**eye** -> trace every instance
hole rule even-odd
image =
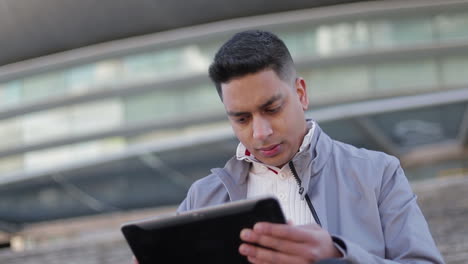
[[[275,113],[279,111],[281,107],[276,107],[274,108],[270,108],[265,110],[266,113]]]
[[[247,122],[248,118],[246,117],[240,117],[235,120],[237,122],[235,123],[243,124]]]

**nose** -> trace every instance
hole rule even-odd
[[[265,118],[261,117],[254,117],[253,120],[253,138],[256,140],[263,141],[269,137],[273,132],[272,127],[269,120]]]

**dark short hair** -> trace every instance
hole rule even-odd
[[[222,95],[221,84],[228,82],[235,78],[259,72],[268,69],[272,69],[282,81],[292,81],[296,74],[293,61],[288,49],[282,40],[272,33],[259,30],[248,30],[236,34],[224,44],[221,47],[216,54],[212,63],[209,68],[209,75],[214,84],[222,101]]]

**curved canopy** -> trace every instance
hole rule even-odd
[[[312,1],[302,0],[279,1],[249,0],[226,1],[206,0],[177,1],[171,0],[79,0],[44,0],[38,1],[16,0],[0,0],[0,33],[1,39],[0,66],[24,60],[95,44],[130,37],[227,19],[264,14],[350,2],[359,2],[355,0],[316,0]]]

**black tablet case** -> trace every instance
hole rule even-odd
[[[141,264],[170,263],[201,263],[205,264],[216,263],[231,264],[248,263],[246,258],[238,253],[238,249],[241,243],[239,236],[242,229],[247,227],[251,228],[256,223],[262,221],[277,223],[285,223],[285,219],[277,200],[271,197],[239,201],[192,211],[174,216],[137,221],[124,224],[121,229],[133,253]]]

